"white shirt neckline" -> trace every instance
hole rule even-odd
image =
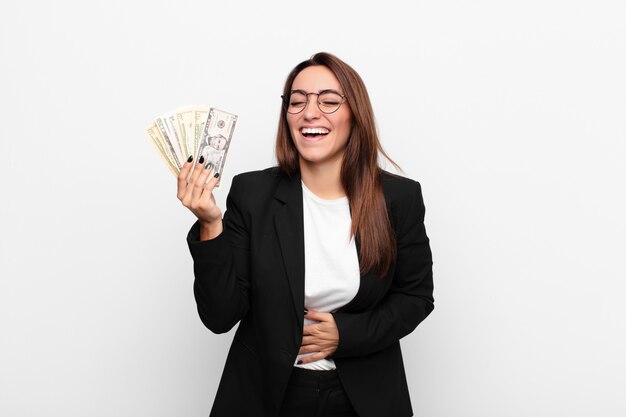
[[[314,193],[305,185],[303,181],[301,181],[303,191],[310,197],[318,203],[326,205],[347,205],[349,202],[347,196],[342,197],[335,199],[325,199],[320,197]]]

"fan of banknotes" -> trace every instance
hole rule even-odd
[[[211,165],[216,173],[222,173],[230,143],[237,119],[237,115],[223,111],[211,106],[199,105],[181,107],[157,117],[146,129],[147,134],[165,163],[172,173],[177,176],[189,156],[193,156],[194,163],[204,156],[204,164]]]

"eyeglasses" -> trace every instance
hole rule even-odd
[[[334,90],[324,90],[317,93],[310,92],[308,93],[302,90],[292,90],[289,96],[282,95],[283,102],[287,112],[291,114],[297,114],[302,112],[306,107],[309,101],[309,95],[317,95],[317,104],[320,111],[326,114],[330,114],[337,111],[346,99],[345,96]]]

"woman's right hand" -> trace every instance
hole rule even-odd
[[[212,192],[218,181],[219,173],[214,174],[213,166],[204,167],[204,158],[202,156],[192,171],[193,161],[191,157],[183,166],[178,176],[178,187],[177,196],[184,206],[191,210],[194,215],[198,218],[200,225],[200,240],[206,240],[211,239],[222,233],[222,213],[216,202]]]

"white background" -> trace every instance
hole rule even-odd
[[[337,1],[295,2],[131,2],[119,0],[104,2],[5,1],[0,11],[0,416],[204,416],[210,408],[232,335],[213,335],[199,323],[192,294],[192,264],[184,238],[194,218],[175,198],[175,182],[142,130],[154,116],[182,105],[209,103],[240,116],[218,200],[223,205],[233,174],[271,166],[282,84],[291,67],[318,51],[330,51],[354,66],[368,85],[384,147],[409,176],[422,182],[427,212],[426,223],[434,254],[436,309],[402,344],[415,415],[428,417],[575,416],[626,416],[626,266],[626,190],[626,5],[621,1],[588,0],[460,1],[377,2]]]

